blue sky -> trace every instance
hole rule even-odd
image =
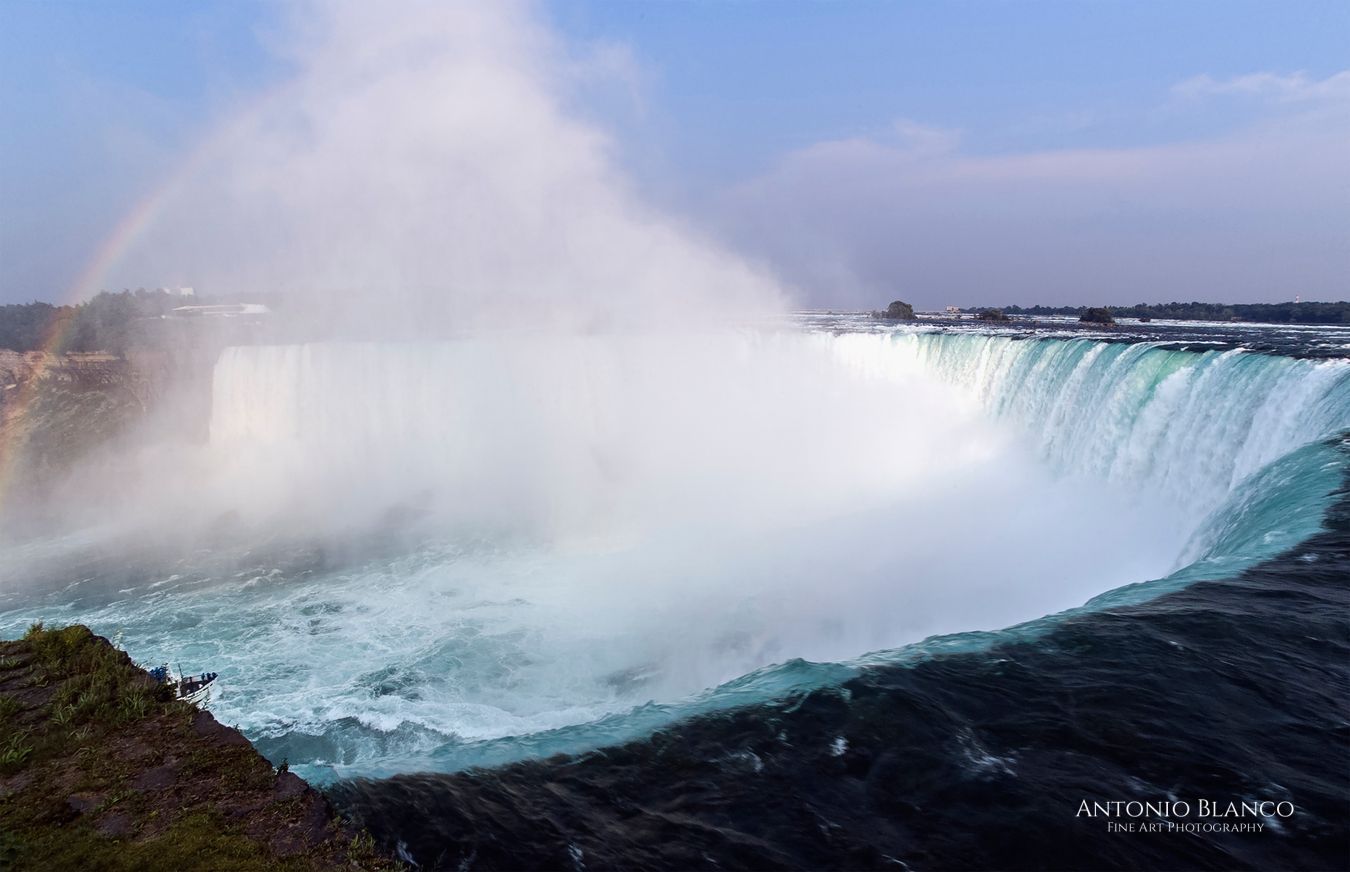
[[[1222,79],[1266,70],[1327,76],[1350,65],[1350,5],[1342,3],[1144,2],[728,2],[569,2],[553,5],[553,17],[573,39],[626,41],[650,73],[650,100],[663,118],[662,134],[681,159],[708,172],[751,171],[776,154],[820,141],[875,133],[899,116],[979,132],[971,147],[986,152],[1092,145],[1133,145],[1199,135],[1243,121],[1240,112],[1205,118],[1156,114],[1152,110],[1175,83],[1203,73]]]
[[[922,305],[1218,299],[1345,298],[1350,267],[1350,166],[1343,152],[1350,126],[1350,4],[1342,2],[663,2],[552,0],[535,12],[571,55],[594,62],[603,72],[573,93],[570,109],[609,131],[624,169],[645,198],[777,273],[805,305],[861,307],[906,295]],[[0,301],[63,298],[103,238],[232,108],[294,74],[284,5],[252,2],[97,2],[0,1]],[[183,278],[116,273],[125,284],[154,286]]]

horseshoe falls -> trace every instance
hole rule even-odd
[[[1147,602],[1204,580],[1230,578],[1316,535],[1347,470],[1341,435],[1350,427],[1350,362],[1230,348],[1193,351],[1176,343],[960,331],[879,331],[844,322],[827,329],[765,329],[556,337],[504,333],[433,342],[228,347],[214,366],[209,443],[174,459],[200,483],[190,494],[152,486],[121,523],[172,531],[170,548],[122,554],[116,529],[19,548],[8,570],[62,580],[7,597],[0,623],[11,634],[35,620],[86,623],[144,662],[200,663],[221,674],[216,717],[239,726],[269,757],[320,783],[420,772],[450,773],[640,740],[699,715],[748,710],[871,673],[1020,640],[1032,645],[1069,618]],[[104,577],[82,571],[96,548]]]
[[[1060,470],[1160,496],[1194,527],[1186,548],[1177,557],[1181,577],[1194,578],[1199,571],[1231,571],[1289,545],[1315,530],[1339,479],[1340,455],[1332,445],[1350,425],[1350,367],[1344,359],[1313,360],[1250,352],[1242,348],[1194,352],[1163,342],[1108,342],[1084,338],[1028,340],[975,333],[838,335],[838,353],[859,371],[876,378],[907,371],[925,371],[974,398],[992,417],[1013,423],[1045,462]]]
[[[840,336],[841,353],[874,372],[908,366],[927,371],[973,394],[998,417],[1011,419],[1031,433],[1043,457],[1060,466],[1111,481],[1122,481],[1164,493],[1194,514],[1211,510],[1243,480],[1296,447],[1333,434],[1346,425],[1347,384],[1345,362],[1299,360],[1236,349],[1198,353],[1167,348],[1165,344],[1105,342],[1091,339],[1018,340],[999,336],[948,333],[904,336]]]

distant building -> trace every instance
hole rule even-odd
[[[959,317],[961,313],[960,307],[948,305],[945,309],[947,315],[953,317]]]
[[[251,316],[266,316],[270,311],[265,304],[249,303],[235,303],[233,304],[193,305],[176,307],[169,313],[171,317],[180,318],[196,318],[200,317],[227,318]]]
[[[172,288],[163,287],[156,289],[161,293],[167,294],[172,296],[185,297],[195,297],[195,290],[191,287],[184,287]]]

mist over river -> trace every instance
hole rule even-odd
[[[183,459],[199,483],[189,493],[151,485],[116,521],[8,549],[2,632],[12,636],[33,620],[86,623],[142,660],[222,673],[212,711],[243,729],[269,757],[316,781],[421,771],[450,772],[638,739],[690,715],[782,699],[805,689],[834,686],[868,668],[1045,633],[1057,613],[1139,602],[1204,578],[1228,577],[1315,534],[1345,471],[1345,456],[1328,441],[1350,425],[1350,363],[1242,350],[1182,351],[1172,342],[1022,337],[967,330],[879,330],[863,321],[812,317],[795,327],[551,338],[504,334],[441,342],[241,346],[225,350],[215,368],[210,444]],[[131,549],[146,527],[177,532],[159,550]]]

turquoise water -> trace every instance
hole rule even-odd
[[[611,485],[619,469],[647,470],[641,451],[619,451],[670,429],[670,419],[636,423],[612,417],[614,401],[656,397],[643,415],[708,412],[661,396],[674,385],[642,374],[653,358],[625,349],[559,347],[543,362],[512,357],[511,349],[361,348],[358,368],[349,348],[233,349],[217,368],[216,438],[249,441],[269,451],[339,458],[354,480],[395,469],[376,460],[353,471],[352,464],[397,444],[396,462],[421,452],[437,458],[397,468],[398,474],[452,476],[427,486],[449,495],[497,456],[481,452],[483,426],[549,434],[568,476],[547,503],[556,519],[557,495],[602,481],[579,516],[591,520],[600,506],[637,516],[684,493],[669,482],[691,478],[734,516],[761,511],[771,524],[690,526],[598,544],[571,532],[564,541],[415,525],[417,534],[292,560],[262,547],[187,553],[111,587],[84,575],[0,614],[6,636],[33,620],[84,621],[146,663],[169,661],[222,673],[216,715],[243,728],[269,756],[316,780],[424,769],[453,770],[563,751],[579,752],[650,732],[679,717],[842,681],[860,668],[978,647],[1009,635],[1036,635],[1059,615],[1141,601],[1200,579],[1223,577],[1294,545],[1316,530],[1345,467],[1345,454],[1326,442],[1350,426],[1350,365],[1234,351],[1190,352],[1149,345],[943,333],[873,333],[739,336],[723,361],[772,361],[690,436],[695,460],[729,440],[741,458],[735,406],[758,394],[810,383],[809,403],[764,407],[783,416],[772,432],[749,429],[750,445],[786,442],[792,448],[743,479],[734,467],[680,460],[679,475],[644,478],[637,496]],[[793,505],[776,515],[735,491],[780,486],[770,503],[804,492],[823,505],[866,484],[873,489],[851,510]],[[865,404],[874,442],[856,448],[864,463],[807,468],[805,453],[848,454],[854,400]],[[478,395],[443,374],[466,362],[503,361],[494,391]],[[362,395],[362,378],[379,402],[333,405],[325,397]],[[903,446],[900,470],[875,461],[888,444]],[[828,404],[835,425],[802,423]],[[306,442],[303,430],[317,419],[322,442]],[[442,457],[450,443],[479,453]],[[619,443],[595,441],[620,429]]]

